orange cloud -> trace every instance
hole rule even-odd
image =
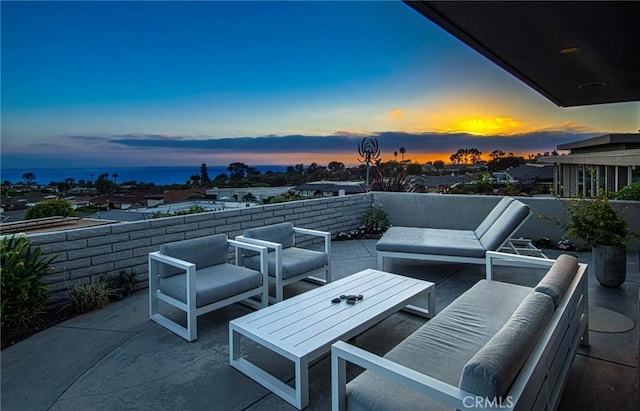
[[[395,108],[388,112],[387,115],[388,117],[396,119],[402,118],[406,115],[404,111],[398,108]]]

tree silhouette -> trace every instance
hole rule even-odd
[[[401,153],[402,157],[402,161],[404,161],[404,155],[406,152],[406,151],[405,147],[400,147],[399,152]]]
[[[95,183],[95,186],[99,194],[107,194],[113,192],[115,187],[114,183],[108,179],[110,173],[104,173],[99,175]]]
[[[114,173],[112,174],[113,182],[117,184],[117,179],[119,176],[119,174],[118,173]]]
[[[25,182],[26,184],[31,185],[34,181],[35,183],[36,178],[35,174],[31,172],[27,172],[22,174],[22,178]]]
[[[208,174],[208,172],[207,165],[204,163],[202,163],[200,169],[200,176],[201,184],[207,183],[210,182],[210,178]]]
[[[458,149],[457,152],[451,155],[450,159],[453,164],[476,164],[481,161],[482,152],[475,148],[467,148],[463,149]]]
[[[492,160],[496,160],[502,158],[506,155],[503,151],[498,149],[499,150],[495,150],[489,154]]]

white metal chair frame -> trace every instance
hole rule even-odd
[[[162,254],[158,251],[149,253],[149,302],[150,318],[154,321],[190,342],[197,340],[197,317],[201,315],[236,302],[241,302],[257,309],[268,306],[268,282],[267,249],[262,246],[250,244],[228,239],[228,244],[234,248],[235,254],[235,264],[239,265],[240,254],[238,248],[246,249],[260,253],[260,272],[262,276],[262,284],[258,287],[202,307],[196,307],[196,283],[197,271],[196,264]],[[187,291],[186,302],[181,301],[165,294],[159,288],[159,270],[160,264],[166,264],[183,270],[186,274]],[[186,328],[158,312],[158,299],[186,313]],[[260,303],[248,298],[261,294]]]
[[[331,282],[331,260],[330,256],[331,246],[331,233],[323,231],[294,227],[294,240],[293,247],[296,247],[295,240],[295,234],[316,236],[324,238],[324,252],[327,256],[327,266],[312,270],[291,278],[283,279],[283,261],[282,256],[283,248],[282,244],[253,238],[246,237],[242,234],[234,238],[239,241],[262,246],[275,251],[275,270],[274,277],[269,276],[269,281],[275,284],[275,300],[271,296],[269,301],[276,302],[284,301],[284,286],[304,279],[320,284],[325,284]],[[316,276],[324,272],[324,279]],[[240,263],[243,263],[241,258]]]

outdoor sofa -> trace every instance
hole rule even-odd
[[[533,410],[556,409],[579,344],[588,345],[588,290],[586,265],[578,263],[575,257],[563,255],[556,260],[493,252],[487,252],[487,279],[480,281],[385,355],[381,357],[344,342],[337,342],[332,345],[332,402],[334,410],[369,410],[510,409]],[[534,288],[526,287],[492,280],[492,263],[496,259],[551,268]],[[346,362],[357,364],[366,370],[346,385]]]
[[[384,270],[384,258],[418,259],[424,260],[484,264],[486,251],[498,251],[510,238],[527,219],[531,214],[530,208],[519,200],[506,196],[501,199],[475,230],[461,230],[432,228],[395,226],[388,229],[376,244],[376,248],[378,256],[378,270]]]

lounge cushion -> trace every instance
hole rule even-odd
[[[201,307],[224,299],[258,287],[262,284],[262,273],[243,267],[225,263],[197,270],[196,278],[196,307]],[[186,274],[180,274],[165,278],[160,278],[159,283],[159,289],[165,294],[184,302],[186,302],[187,291]]]
[[[540,337],[554,312],[554,305],[551,297],[545,294],[533,291],[520,305],[506,323],[484,347],[478,351],[464,367],[460,382],[460,388],[484,398],[494,399],[505,396],[536,345]]]
[[[381,251],[458,256],[483,258],[486,251],[473,232],[469,230],[446,230],[429,228],[407,227],[391,227],[384,234],[380,240],[376,243],[376,250]]]
[[[326,266],[328,263],[328,255],[322,252],[294,247],[282,249],[282,278],[285,280],[297,276],[306,272]],[[256,270],[260,270],[260,259],[259,255],[245,257],[243,262],[245,266]],[[273,251],[268,253],[267,259],[268,261],[268,272],[270,277],[275,277],[275,252]]]
[[[556,261],[543,278],[534,289],[537,291],[549,295],[553,300],[555,307],[559,305],[575,275],[577,272],[578,266],[578,262],[577,258],[569,255],[563,254],[558,257]]]
[[[292,224],[284,222],[286,223],[280,223],[267,226],[248,229],[244,231],[244,236],[250,238],[282,244],[282,248],[288,248],[294,246],[294,228]]]
[[[493,281],[481,280],[434,317],[386,354],[385,358],[457,387],[464,366],[492,337],[507,321],[525,297],[531,292],[532,288]],[[421,404],[420,410],[450,409],[434,399],[426,397],[369,371],[366,371],[347,384],[348,410],[416,410],[415,404]],[[496,299],[499,294],[502,298]]]
[[[197,270],[207,267],[227,262],[228,254],[228,247],[227,236],[223,234],[219,234],[209,236],[169,243],[161,245],[159,253],[176,258],[195,264]],[[165,264],[160,264],[159,271],[160,277],[166,277],[182,273],[185,271]]]
[[[496,251],[528,216],[530,209],[527,205],[517,200],[514,200],[490,227],[486,231],[479,239],[482,246],[485,250]]]
[[[477,238],[482,237],[487,231],[496,221],[499,217],[507,208],[514,200],[512,197],[504,196],[485,218],[479,226],[474,231]]]

